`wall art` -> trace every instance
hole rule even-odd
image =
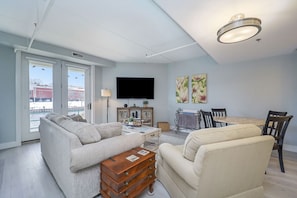
[[[207,74],[197,74],[192,76],[192,83],[191,81],[192,89],[192,103],[207,103]]]
[[[181,76],[176,78],[176,99],[177,103],[189,103],[189,76]]]

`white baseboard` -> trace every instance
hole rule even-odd
[[[283,149],[287,151],[296,152],[297,154],[297,146],[293,145],[286,145],[286,143],[283,147]]]
[[[0,150],[11,148],[19,146],[21,146],[21,143],[19,142],[14,141],[14,142],[1,143],[0,146]]]

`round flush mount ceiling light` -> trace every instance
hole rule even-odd
[[[244,14],[239,14],[235,15],[231,18],[230,22],[219,29],[217,33],[217,38],[218,42],[227,44],[240,42],[251,38],[258,34],[261,30],[261,20],[257,18],[244,18]]]

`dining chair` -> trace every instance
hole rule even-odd
[[[216,124],[213,118],[212,113],[212,112],[200,110],[201,113],[204,121],[204,124],[205,128],[212,128],[216,127]]]
[[[264,132],[264,128],[266,131],[267,129],[265,129],[265,127],[266,123],[268,125],[270,124],[266,122],[269,122],[269,117],[282,116],[286,116],[287,114],[287,112],[277,111],[269,110],[268,112],[264,126],[262,129],[262,134],[266,133]]]
[[[226,108],[211,108],[211,110],[213,117],[227,117],[227,113]],[[227,123],[216,122],[215,120],[216,125],[219,126],[227,126]]]
[[[279,151],[278,152],[279,162],[281,170],[284,174],[285,170],[283,160],[283,154],[282,149],[283,151],[283,145],[284,139],[288,125],[289,125],[290,121],[293,117],[292,115],[288,116],[268,115],[267,119],[263,128],[262,134],[265,135],[270,135],[274,137],[275,138],[275,142],[273,148],[271,149]]]
[[[287,112],[276,111],[270,110],[269,111],[267,115],[267,118],[271,116],[286,116],[287,114]]]

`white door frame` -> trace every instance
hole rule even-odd
[[[68,88],[67,71],[67,66],[75,67],[84,68],[86,72],[85,75],[85,90],[86,94],[85,103],[86,119],[92,122],[94,113],[94,108],[90,109],[87,108],[87,104],[91,103],[93,100],[93,96],[92,89],[94,82],[91,81],[92,71],[93,73],[92,67],[90,66],[60,60],[21,52],[16,50],[17,54],[16,59],[17,69],[19,69],[16,74],[16,78],[18,76],[21,78],[16,82],[17,86],[16,90],[20,92],[19,93],[20,97],[17,97],[17,114],[17,125],[16,140],[19,146],[22,141],[32,140],[41,138],[39,133],[29,133],[30,127],[29,125],[30,119],[28,115],[29,111],[29,99],[28,95],[29,85],[29,60],[34,60],[43,62],[53,64],[53,85],[54,95],[53,110],[58,113],[65,114],[68,112],[67,102],[68,100],[67,90]]]
[[[57,64],[59,64],[59,61],[54,59],[47,58],[34,55],[25,53],[22,53],[21,64],[21,72],[22,76],[21,83],[21,108],[22,106],[21,113],[21,141],[27,141],[41,138],[39,132],[30,132],[30,128],[29,105],[29,99],[28,95],[29,85],[29,61],[34,61],[41,62],[54,65],[53,66],[53,71]]]
[[[67,75],[68,71],[68,67],[83,69],[85,72],[85,108],[85,117],[89,122],[93,119],[91,119],[92,115],[91,110],[92,112],[92,108],[89,108],[89,104],[91,104],[91,91],[92,93],[91,84],[91,66],[82,65],[82,64],[73,63],[65,61],[62,61],[62,68],[65,69],[65,73],[63,70],[62,74],[66,75],[65,76],[61,78],[63,80],[62,85],[62,106],[67,108],[62,108],[63,110],[62,114],[67,114],[68,112],[68,103],[67,105],[68,97],[67,93],[68,85]]]

